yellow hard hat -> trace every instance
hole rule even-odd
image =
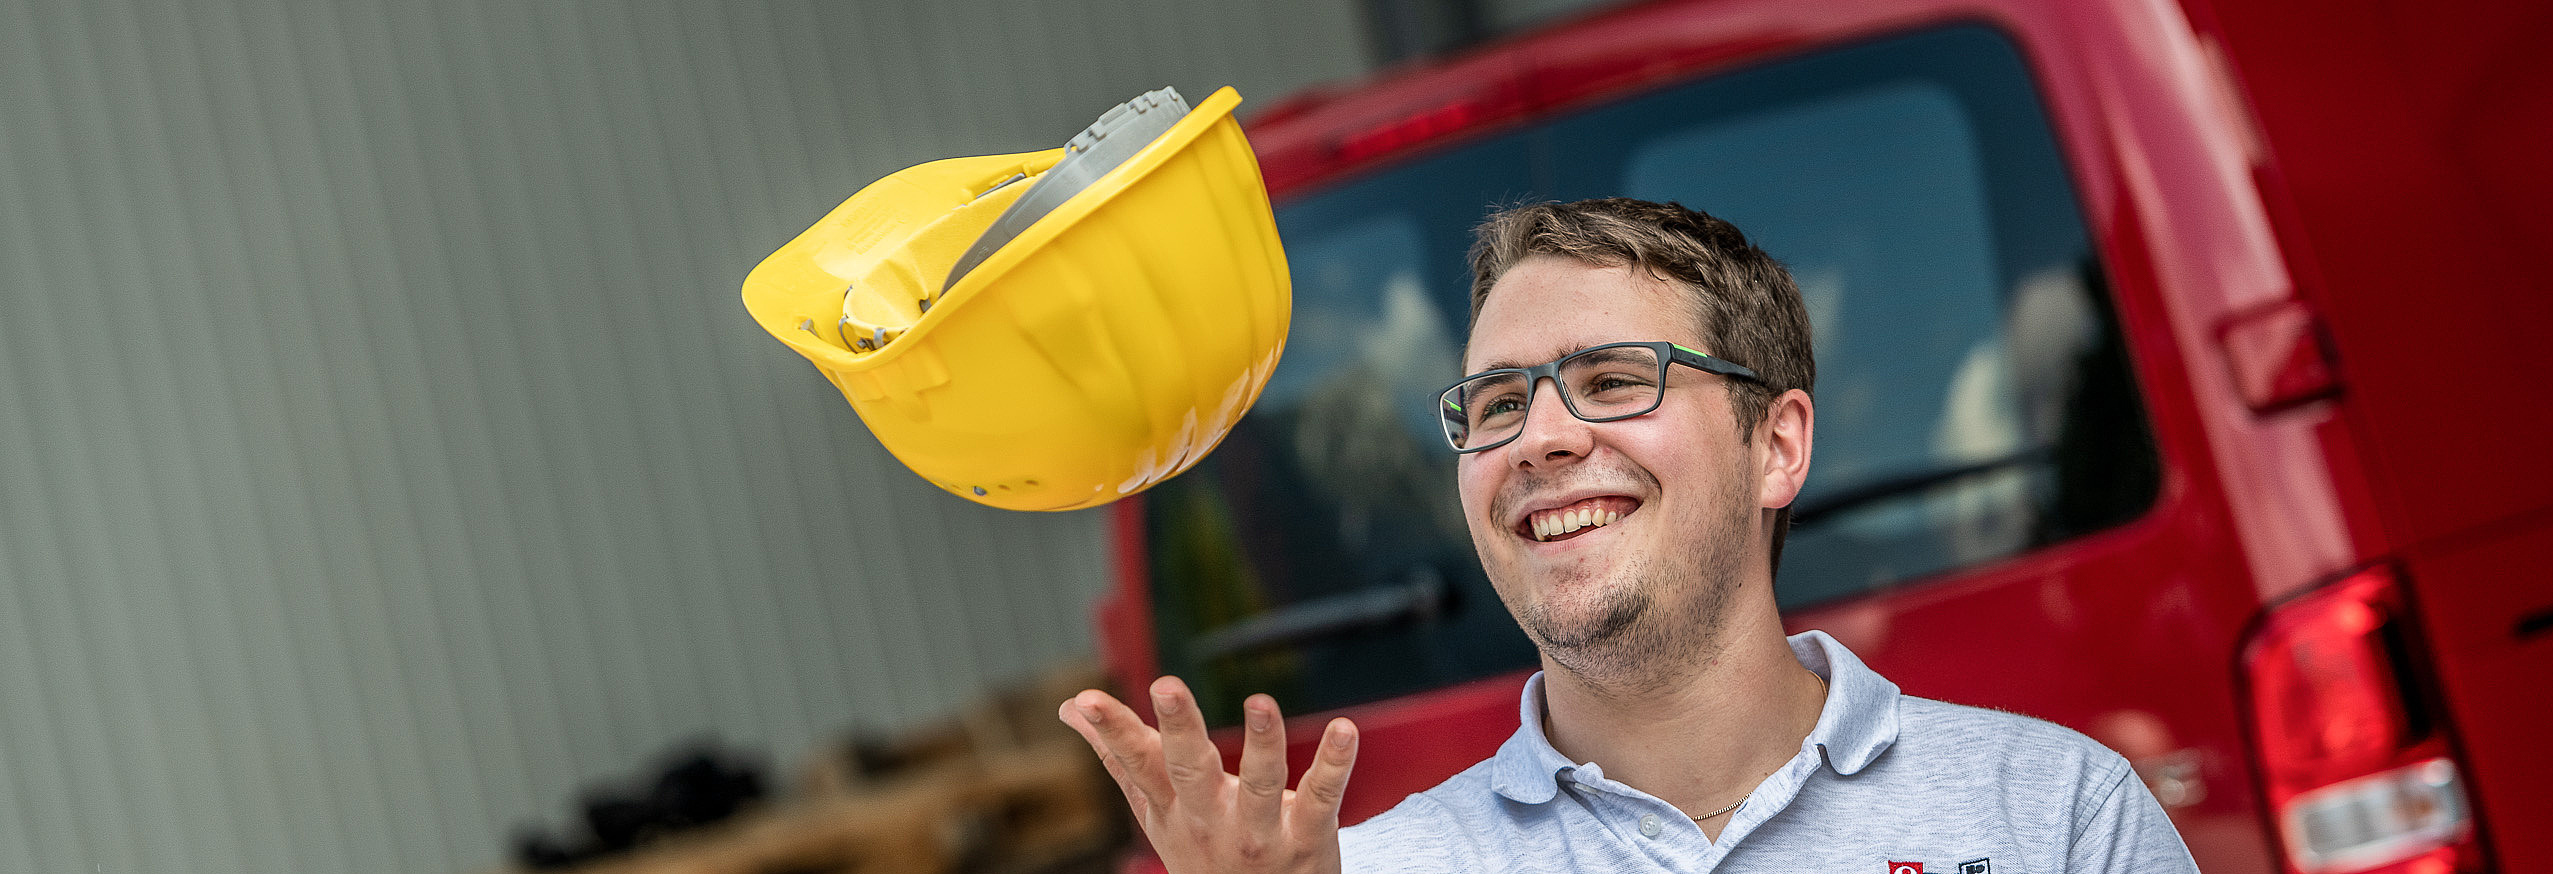
[[[1256,160],[1231,112],[1241,98],[1227,86],[1191,110],[1168,88],[1114,108],[1064,148],[1034,153],[949,159],[908,168],[865,187],[751,271],[743,300],[761,327],[807,358],[839,388],[881,443],[911,469],[945,490],[990,506],[1021,510],[1068,510],[1104,504],[1176,475],[1208,453],[1254,400],[1281,354],[1290,316],[1290,280]]]

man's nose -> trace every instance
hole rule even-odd
[[[1521,466],[1543,465],[1569,458],[1582,458],[1589,452],[1592,435],[1592,426],[1571,413],[1555,378],[1546,377],[1536,383],[1522,430],[1508,448],[1514,453],[1513,462]]]

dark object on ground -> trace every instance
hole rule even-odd
[[[626,784],[591,787],[583,794],[584,835],[558,835],[534,825],[517,831],[514,856],[523,867],[533,870],[557,870],[620,854],[669,836],[726,821],[766,798],[767,791],[761,765],[722,749],[712,740],[686,744],[662,759],[656,774],[634,790]]]

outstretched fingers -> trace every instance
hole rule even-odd
[[[1329,721],[1313,760],[1298,783],[1288,825],[1298,840],[1327,840],[1335,843],[1340,808],[1357,755],[1359,739],[1358,729],[1352,721],[1342,717]]]
[[[1217,820],[1225,774],[1222,757],[1212,742],[1193,695],[1179,678],[1166,676],[1156,680],[1149,689],[1159,730],[1160,753],[1170,791],[1175,793],[1174,804],[1190,819],[1205,821]]]
[[[1289,772],[1282,713],[1273,698],[1258,694],[1245,701],[1242,752],[1237,774],[1224,772],[1222,756],[1209,737],[1194,696],[1177,677],[1163,677],[1149,688],[1159,730],[1146,726],[1132,710],[1105,693],[1089,689],[1064,702],[1058,715],[1090,744],[1119,785],[1152,844],[1173,871],[1224,873],[1268,870],[1338,872],[1338,814],[1359,744],[1356,726],[1345,718],[1330,721],[1309,767],[1291,792],[1285,788]]]
[[[1174,796],[1161,761],[1161,735],[1142,723],[1132,710],[1103,691],[1085,690],[1063,704],[1058,714],[1085,739],[1120,786],[1139,819],[1160,803]]]
[[[1288,774],[1282,714],[1274,699],[1264,694],[1252,695],[1244,704],[1244,738],[1237,779],[1239,793],[1235,803],[1241,826],[1256,834],[1274,836],[1282,827]]]

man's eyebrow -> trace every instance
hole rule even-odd
[[[1636,347],[1617,347],[1589,354],[1585,360],[1592,360],[1599,363],[1612,363],[1629,360],[1646,359],[1649,353],[1647,349]]]
[[[1586,345],[1561,349],[1548,358],[1536,361],[1526,362],[1503,358],[1486,362],[1478,369],[1470,371],[1474,373],[1504,369],[1521,369],[1557,360],[1605,344],[1601,343],[1591,343]]]

